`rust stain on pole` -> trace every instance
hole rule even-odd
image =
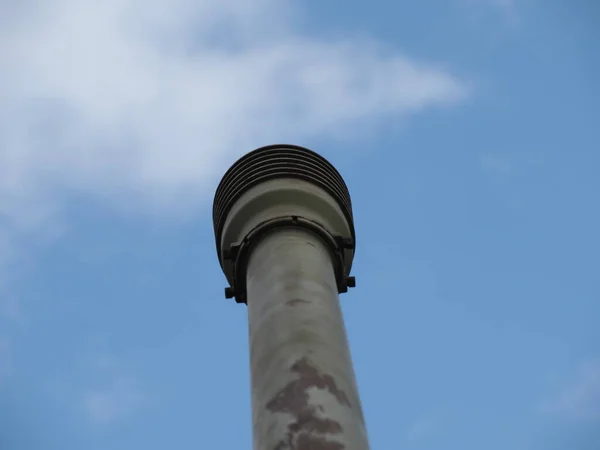
[[[274,450],[344,450],[345,446],[341,443],[329,440],[323,435],[327,434],[332,435],[340,433],[344,430],[339,423],[333,420],[318,417],[318,410],[323,410],[322,406],[309,405],[309,388],[314,388],[326,390],[336,398],[340,404],[351,407],[350,403],[345,393],[338,388],[332,376],[320,373],[310,362],[306,356],[293,363],[290,371],[299,375],[299,378],[288,383],[267,405],[267,409],[275,413],[285,413],[293,415],[296,420],[289,424],[285,441],[280,441]]]
[[[290,369],[294,373],[298,374],[300,377],[296,380],[290,382],[267,404],[267,408],[272,411],[279,412],[288,412],[293,413],[300,408],[305,406],[308,401],[308,396],[307,389],[311,387],[329,391],[337,399],[339,403],[347,406],[351,408],[351,405],[345,393],[338,388],[332,376],[325,374],[321,374],[310,362],[307,357],[303,357],[294,363]]]

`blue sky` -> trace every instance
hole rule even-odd
[[[9,450],[251,449],[246,308],[222,297],[225,282],[216,259],[210,215],[212,195],[222,173],[238,156],[258,146],[281,142],[309,146],[329,158],[344,175],[353,196],[358,244],[354,270],[358,286],[341,298],[372,448],[424,450],[597,450],[600,425],[600,210],[600,105],[599,7],[591,0],[432,0],[420,2],[344,2],[343,8],[331,3],[264,0],[30,1],[0,4],[0,273],[0,448]]]

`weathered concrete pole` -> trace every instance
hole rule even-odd
[[[278,145],[258,149],[241,158],[226,173],[216,192],[213,212],[218,253],[223,270],[230,284],[225,296],[248,305],[249,321],[254,450],[369,450],[367,435],[349,350],[338,295],[354,285],[354,278],[349,276],[355,249],[355,238],[350,197],[345,183],[332,165],[316,153],[298,146]]]

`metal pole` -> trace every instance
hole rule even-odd
[[[254,449],[261,450],[301,449],[306,450],[368,450],[366,430],[349,352],[331,257],[327,248],[318,236],[301,229],[288,228],[274,231],[259,242],[251,255],[247,271],[248,310],[249,314],[254,442]]]
[[[230,286],[225,291],[226,297],[248,305],[249,322],[254,450],[369,450],[367,435],[338,296],[356,283],[350,275],[355,249],[355,234],[350,196],[346,185],[337,170],[321,156],[305,148],[287,145],[276,145],[257,149],[238,160],[225,174],[216,191],[213,212],[217,250],[222,268]]]

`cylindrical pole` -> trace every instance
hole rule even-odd
[[[332,164],[318,154],[306,148],[290,145],[273,145],[254,150],[241,158],[228,169],[215,192],[213,215],[217,252],[221,266],[229,284],[224,295],[248,306],[249,320],[254,450],[368,450],[367,434],[338,297],[356,284],[350,274],[356,247],[356,239],[350,193],[342,177]]]
[[[250,256],[247,271],[247,299],[249,318],[254,442],[254,450],[364,450],[369,449],[362,410],[347,342],[330,251],[319,237],[304,229],[282,228],[272,231],[256,244]]]

